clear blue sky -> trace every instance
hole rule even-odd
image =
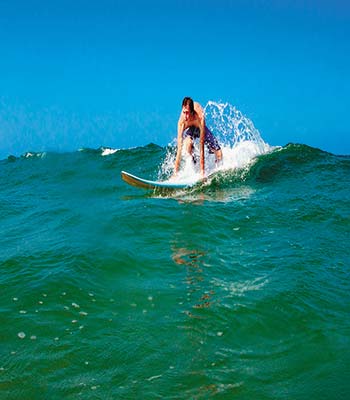
[[[37,1],[0,0],[0,159],[12,154],[19,155],[26,151],[54,150],[59,151],[75,150],[82,147],[110,146],[116,148],[143,145],[152,142],[162,145],[169,143],[176,135],[176,124],[183,96],[190,96],[204,104],[209,100],[228,102],[234,105],[253,121],[265,141],[272,145],[283,145],[289,142],[303,143],[338,154],[350,154],[349,124],[350,96],[350,1],[315,0],[159,1],[83,1],[65,0]]]

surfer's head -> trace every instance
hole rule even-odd
[[[194,103],[191,97],[186,97],[183,99],[182,106],[182,112],[184,115],[185,120],[188,120],[190,116],[190,115],[194,115],[195,112],[194,107]]]

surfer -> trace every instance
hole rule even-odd
[[[222,160],[222,151],[220,145],[215,137],[206,126],[205,123],[204,113],[202,108],[199,103],[195,102],[189,97],[184,97],[182,104],[182,110],[179,118],[178,125],[177,148],[177,153],[174,168],[174,175],[176,175],[179,169],[183,144],[187,152],[187,153],[191,155],[195,164],[196,160],[193,153],[193,140],[199,138],[200,150],[200,171],[203,178],[205,176],[204,143],[208,147],[209,153],[213,154],[214,153],[216,157],[216,164]]]

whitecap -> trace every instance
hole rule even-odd
[[[33,157],[44,158],[46,156],[46,152],[27,152],[21,157],[28,158]]]
[[[106,148],[101,148],[102,152],[101,156],[106,156],[111,155],[117,152],[120,149]]]
[[[156,379],[158,379],[162,377],[162,375],[157,375],[153,376],[149,377],[151,378],[147,378],[147,381],[152,381]]]

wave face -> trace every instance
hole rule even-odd
[[[161,147],[154,145],[131,149],[85,149],[72,153],[28,153],[19,158],[11,157],[0,162],[0,198],[1,242],[0,263],[1,389],[4,398],[38,398],[63,399],[168,398],[179,399],[200,398],[241,399],[264,398],[345,398],[349,391],[350,358],[349,353],[350,259],[349,232],[350,158],[337,156],[300,144],[290,144],[282,148],[270,148],[254,132],[253,136],[224,144],[228,161],[241,160],[235,165],[226,164],[203,185],[186,191],[165,194],[142,191],[127,185],[120,179],[120,171],[125,170],[147,178],[155,179],[170,173],[169,160],[175,152],[174,146]]]

